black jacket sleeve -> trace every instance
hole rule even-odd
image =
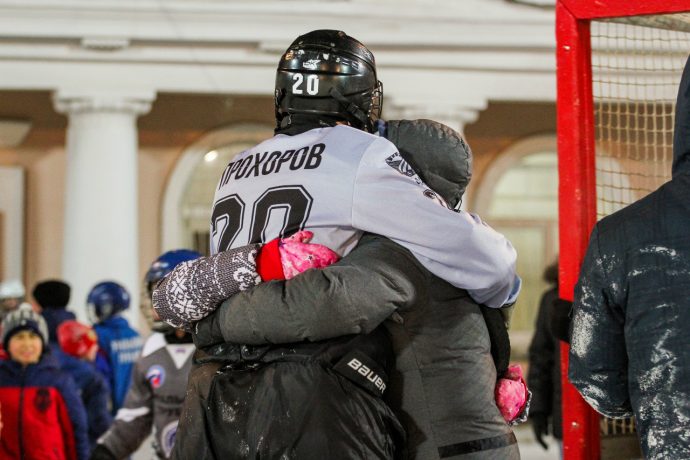
[[[195,343],[200,348],[223,342],[257,345],[269,343],[278,344],[308,340],[313,341],[371,331],[397,310],[411,307],[424,294],[428,273],[406,249],[387,239],[376,235],[365,235],[353,251],[337,263],[323,269],[307,271],[288,281],[271,281],[231,297],[215,312],[196,324]]]
[[[534,414],[541,413],[548,415],[552,414],[552,402],[555,382],[553,380],[556,348],[557,344],[552,335],[550,329],[549,313],[553,302],[558,296],[558,287],[544,293],[541,299],[533,338],[529,348],[529,363],[528,384],[533,393],[530,412]]]

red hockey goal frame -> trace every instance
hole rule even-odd
[[[560,293],[562,298],[572,300],[580,266],[585,254],[590,232],[597,220],[595,165],[595,139],[592,79],[590,22],[597,19],[690,12],[690,3],[686,0],[647,0],[638,2],[627,0],[557,0],[556,7],[557,68],[557,114],[559,189],[559,223],[560,245],[559,251]],[[599,417],[579,395],[573,386],[567,381],[568,347],[563,343],[561,351],[563,394],[563,434],[564,459],[569,460],[595,460],[600,458]]]

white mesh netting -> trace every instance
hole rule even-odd
[[[595,114],[597,212],[599,219],[625,206],[656,189],[671,177],[673,123],[676,94],[682,71],[690,49],[690,13],[631,17],[592,22],[592,71]]]

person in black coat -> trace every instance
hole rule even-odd
[[[644,458],[651,459],[690,459],[690,267],[690,58],[685,66],[678,93],[674,131],[672,179],[650,194],[625,208],[602,219],[594,227],[575,291],[571,329],[571,346],[569,358],[569,379],[588,403],[603,415],[615,418],[635,416]]]
[[[71,289],[68,284],[60,280],[45,280],[36,284],[32,292],[34,298],[41,308],[41,313],[47,324],[49,335],[49,342],[53,344],[57,343],[57,328],[63,322],[69,320],[75,320],[77,316],[72,312],[65,309],[70,299]]]
[[[547,450],[548,446],[543,437],[551,432],[557,440],[562,440],[561,399],[560,368],[560,348],[559,341],[552,328],[558,294],[558,261],[545,268],[543,278],[551,285],[541,298],[534,334],[529,349],[529,360],[528,383],[533,394],[529,415],[536,440]]]

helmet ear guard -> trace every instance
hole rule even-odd
[[[369,132],[374,132],[376,121],[380,118],[383,94],[382,87],[376,76],[376,68],[373,54],[360,42],[341,31],[329,30],[315,30],[299,37],[294,41],[282,56],[277,69],[275,93],[275,112],[278,131],[291,125],[295,116],[305,115],[317,119],[319,124],[331,126],[340,121]]]

